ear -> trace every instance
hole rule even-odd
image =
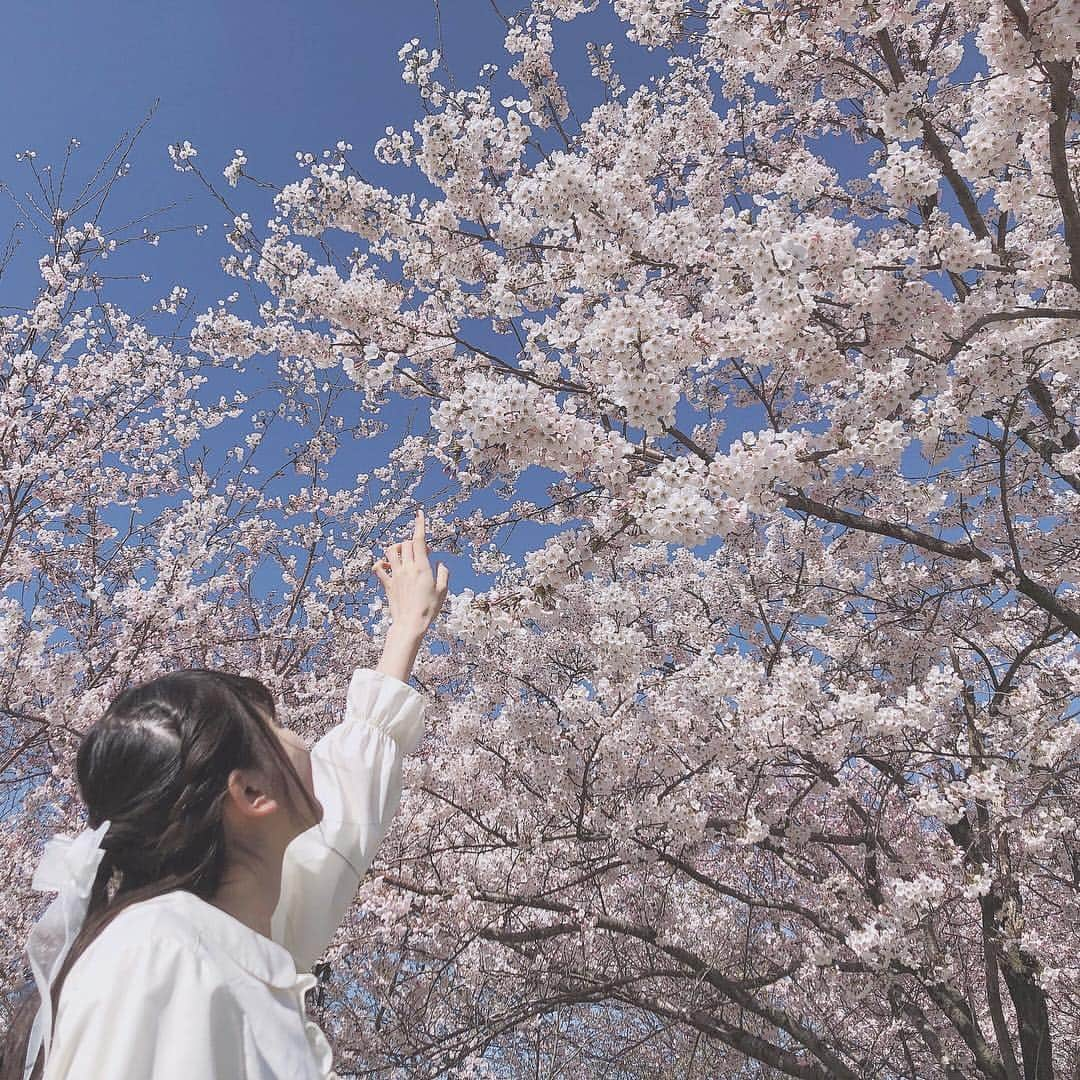
[[[267,777],[260,769],[234,769],[229,775],[226,804],[232,807],[232,812],[246,818],[261,818],[276,811],[280,805],[270,792]]]

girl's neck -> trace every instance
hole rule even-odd
[[[249,870],[237,869],[226,875],[218,890],[209,902],[265,937],[271,938],[271,920],[280,895],[281,877],[279,866],[276,878],[273,882],[266,880],[265,874],[258,875]]]

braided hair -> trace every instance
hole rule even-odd
[[[65,976],[82,953],[124,908],[174,890],[187,890],[208,901],[217,893],[224,872],[226,852],[223,814],[232,770],[267,766],[281,796],[294,813],[298,810],[293,792],[298,789],[314,822],[319,811],[270,724],[277,717],[273,697],[259,680],[210,669],[189,669],[170,673],[123,691],[85,734],[77,751],[77,778],[91,829],[108,819],[112,823],[101,844],[105,852],[93,884],[86,918],[51,988],[54,1021]],[[0,1080],[21,1080],[32,1023],[40,1001],[36,985],[31,978],[18,994],[16,1012],[0,1046]],[[30,1080],[40,1080],[44,1065],[43,1051],[38,1055]]]

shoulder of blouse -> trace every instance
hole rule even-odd
[[[124,962],[140,952],[161,949],[173,956],[179,951],[196,952],[211,960],[196,928],[181,917],[167,902],[171,893],[135,904],[120,912],[90,944],[72,967],[64,987],[73,979],[82,982],[94,978],[106,968],[116,967],[122,970]]]
[[[135,997],[148,1000],[160,988],[169,987],[171,995],[204,994],[223,988],[233,981],[196,936],[157,929],[152,935],[140,932],[131,936],[115,934],[106,936],[110,925],[75,962],[62,988],[60,1009],[79,1001],[80,1007],[95,1001],[126,1002]]]

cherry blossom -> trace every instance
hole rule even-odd
[[[1075,3],[814,3],[618,0],[604,6],[628,39],[585,46],[573,36],[599,4],[537,0],[504,27],[508,63],[450,81],[440,52],[415,38],[398,55],[419,100],[415,123],[392,122],[371,153],[402,176],[394,189],[365,181],[347,156],[350,146],[296,153],[302,176],[277,192],[271,221],[231,207],[224,270],[262,291],[258,315],[211,305],[181,350],[116,310],[85,313],[69,302],[87,268],[50,253],[36,305],[4,324],[0,443],[6,479],[0,648],[10,677],[2,698],[28,814],[5,841],[21,878],[6,916],[7,941],[25,939],[29,856],[44,829],[76,813],[68,761],[74,740],[121,685],[164,664],[211,658],[259,673],[280,696],[291,723],[315,735],[332,721],[348,667],[374,655],[388,618],[366,581],[377,544],[403,522],[426,474],[432,547],[465,555],[483,581],[452,596],[414,673],[432,703],[432,733],[407,765],[404,809],[327,958],[346,1009],[326,1013],[344,1074],[609,1076],[613,1060],[626,1075],[1051,1078],[1077,1069],[1077,845],[1080,421],[1080,216]],[[388,401],[415,408],[421,423],[374,463],[358,442],[385,430]],[[237,454],[212,472],[195,453],[207,429],[233,424]],[[578,107],[555,60],[576,49],[595,105]],[[619,60],[625,46],[656,60],[657,75],[635,80]]]

